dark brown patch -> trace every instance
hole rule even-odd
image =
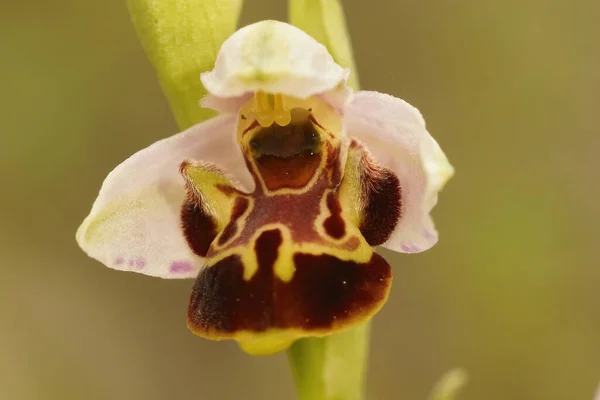
[[[327,196],[327,206],[329,211],[331,215],[325,219],[323,225],[325,230],[328,235],[336,239],[341,239],[345,234],[345,224],[343,219],[341,215],[342,208],[340,203],[335,193],[331,192]]]
[[[358,163],[361,192],[356,195],[361,196],[354,201],[360,202],[363,206],[359,229],[369,245],[376,246],[385,243],[393,232],[401,216],[402,195],[400,182],[396,175],[390,170],[379,165],[370,155],[363,145],[354,139],[350,146],[348,157],[355,157]]]
[[[279,247],[283,241],[282,235],[280,229],[273,229],[262,232],[255,242],[255,251],[259,268],[268,271],[272,271],[274,265],[278,255]]]
[[[373,309],[381,305],[385,300],[391,285],[391,269],[388,263],[378,254],[374,253],[368,263],[362,264],[351,261],[343,261],[330,255],[295,254],[294,259],[296,270],[294,277],[286,289],[286,295],[280,306],[283,310],[291,310],[285,314],[286,325],[300,327],[307,330],[314,329],[326,329],[331,328],[333,324],[342,324],[366,317]]]
[[[364,182],[362,182],[366,205],[363,211],[363,216],[359,228],[369,245],[376,246],[386,242],[394,230],[401,216],[401,188],[400,183],[395,174],[386,169],[382,169],[376,174],[366,174],[363,176]]]
[[[243,266],[239,255],[232,255],[205,269],[201,272],[195,283],[188,310],[188,324],[193,331],[204,336],[229,336],[239,331],[261,332],[271,328],[290,329],[294,328],[309,331],[320,331],[347,326],[367,317],[384,302],[391,285],[391,269],[382,257],[374,253],[370,261],[364,264],[341,260],[329,255],[295,254],[294,259],[296,270],[291,282],[283,282],[274,275],[273,268],[282,239],[279,230],[262,232],[255,247],[259,261],[259,269],[249,281],[243,280]]]
[[[312,178],[320,165],[321,157],[320,153],[321,141],[318,133],[309,120],[303,120],[284,126],[274,124],[257,132],[250,142],[250,149],[259,173],[269,190],[276,190],[282,188],[300,188],[305,186]]]
[[[339,158],[340,152],[340,148],[338,147],[334,149],[331,143],[327,142],[328,150],[328,157],[326,165],[326,169],[329,174],[329,179],[333,187],[337,187],[341,183],[342,177],[342,168],[341,163]]]
[[[206,213],[202,207],[188,200],[184,204],[181,211],[181,217],[183,232],[188,244],[194,253],[202,257],[205,257],[211,244],[217,235],[216,222],[211,216]]]
[[[228,241],[236,234],[238,230],[238,226],[237,221],[244,213],[247,210],[249,203],[248,199],[244,197],[237,197],[235,200],[234,205],[232,209],[230,220],[221,233],[217,242],[219,246],[223,245]]]
[[[321,158],[320,154],[307,151],[293,157],[286,158],[282,158],[275,156],[263,156],[256,160],[256,163],[260,174],[268,189],[274,191],[283,188],[301,188],[306,186],[310,181],[319,167]]]
[[[282,238],[280,230],[270,230],[262,233],[256,241],[255,249],[258,259],[258,270],[250,281],[245,281],[243,277],[244,268],[241,259],[238,255],[232,255],[202,270],[195,283],[188,309],[188,323],[192,329],[198,333],[232,333],[240,330],[263,331],[274,325],[273,311],[274,293],[274,282],[273,267]]]
[[[195,333],[204,334],[227,332],[232,332],[239,328],[261,320],[260,299],[257,304],[252,304],[257,298],[249,298],[249,294],[243,279],[243,266],[240,256],[232,255],[221,260],[212,266],[205,267],[200,273],[194,285],[188,309],[188,325]],[[239,313],[247,317],[245,323],[238,318]]]

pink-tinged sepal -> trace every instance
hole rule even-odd
[[[390,171],[398,178],[402,196],[400,216],[394,230],[382,246],[398,252],[415,253],[429,249],[437,242],[438,238],[430,213],[437,201],[438,193],[453,174],[453,169],[437,143],[426,129],[424,119],[417,109],[400,99],[383,93],[361,91],[353,95],[345,109],[344,122],[348,135],[357,139],[364,144],[372,158],[380,165]]]
[[[236,134],[237,118],[233,116],[222,116],[194,126],[183,132],[155,143],[133,155],[118,166],[107,176],[90,213],[79,228],[76,236],[78,243],[87,254],[114,269],[141,273],[164,278],[195,278],[204,264],[201,252],[192,250],[184,234],[181,221],[182,205],[186,199],[185,182],[178,169],[184,159],[201,159],[208,163],[216,163],[235,176],[240,188],[252,189],[254,184],[241,153],[236,146]],[[212,235],[215,231],[208,229],[204,235]],[[198,219],[195,226],[196,233],[200,227]]]

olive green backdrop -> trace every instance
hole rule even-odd
[[[589,400],[600,377],[600,201],[600,147],[598,97],[600,90],[600,3],[587,0],[429,0],[345,1],[345,5],[363,88],[387,92],[403,98],[419,108],[457,171],[433,212],[442,238],[433,250],[417,255],[384,254],[394,267],[395,279],[390,300],[374,321],[368,400],[424,400],[433,383],[450,367],[465,366],[472,378],[461,400]],[[76,228],[88,212],[105,175],[126,157],[156,140],[176,132],[175,123],[130,24],[124,1],[34,0],[29,2],[3,1],[0,10],[0,399],[34,400],[292,399],[292,383],[284,354],[256,359],[244,354],[232,343],[214,343],[195,337],[186,330],[185,313],[192,281],[167,281],[107,269],[84,255],[73,240]],[[246,0],[243,24],[266,18],[285,19],[284,1]]]

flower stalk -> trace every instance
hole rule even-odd
[[[359,400],[364,398],[366,365],[368,354],[370,323],[364,324],[324,338],[308,338],[297,341],[288,351],[288,355],[296,384],[299,400],[312,400],[316,399],[331,400]]]

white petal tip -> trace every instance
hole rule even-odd
[[[213,95],[224,98],[241,96],[246,93],[260,90],[270,93],[278,93],[301,98],[306,98],[332,89],[347,79],[347,72],[335,62],[325,47],[301,30],[291,25],[279,21],[267,20],[246,26],[236,32],[224,42],[219,52],[214,70],[201,74],[202,82],[207,90]]]

